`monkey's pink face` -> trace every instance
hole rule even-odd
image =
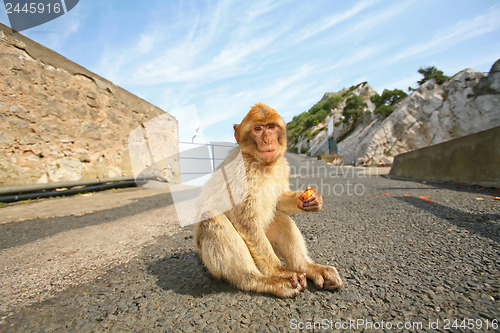
[[[258,153],[263,161],[267,163],[274,161],[279,155],[281,151],[280,142],[281,129],[276,123],[262,124],[258,123],[253,125],[250,132],[250,136],[254,141],[256,145]]]

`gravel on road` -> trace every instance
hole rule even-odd
[[[223,282],[213,279],[201,263],[193,243],[193,226],[170,232],[153,232],[153,240],[136,245],[137,251],[125,254],[121,259],[94,278],[75,285],[70,284],[53,292],[45,290],[48,295],[43,301],[18,307],[1,307],[0,332],[211,332],[286,332],[299,330],[381,331],[498,331],[500,276],[500,202],[490,198],[500,196],[499,190],[456,184],[442,184],[397,180],[358,168],[328,166],[324,162],[298,155],[289,155],[292,170],[290,181],[293,188],[315,187],[325,198],[322,212],[311,214],[298,214],[293,216],[305,238],[311,255],[317,262],[336,266],[346,285],[340,292],[317,291],[310,282],[307,290],[294,299],[280,299],[273,296],[242,292]],[[169,199],[162,194],[148,197],[149,206],[141,214],[168,205]],[[172,219],[172,212],[162,215],[157,212],[151,216],[131,214],[131,218],[160,221]],[[0,252],[0,264],[5,258],[5,253],[33,243],[20,240],[20,245],[11,244]],[[25,227],[17,229],[10,223],[0,225],[0,229],[9,225],[9,238],[26,231]],[[101,226],[100,233],[106,233],[107,222],[97,225],[87,225],[89,233]],[[106,240],[117,242],[122,232],[118,224],[113,226],[115,237]],[[86,219],[84,215],[71,217],[73,224]],[[1,274],[17,274],[14,266],[7,272],[0,266]],[[10,296],[3,291],[2,304]],[[127,210],[140,209],[131,203]],[[106,212],[93,215],[97,218],[105,216]],[[118,208],[113,208],[114,213],[123,215]],[[6,229],[1,229],[0,234],[4,238]]]

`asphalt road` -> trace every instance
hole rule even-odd
[[[290,181],[293,188],[315,187],[325,197],[323,212],[293,216],[307,241],[311,256],[318,262],[335,265],[346,283],[340,292],[317,291],[312,284],[295,299],[279,299],[272,296],[242,292],[211,277],[203,266],[193,246],[192,227],[180,228],[176,223],[171,198],[167,193],[149,192],[138,189],[108,192],[89,197],[84,209],[76,202],[87,198],[57,199],[0,207],[0,216],[10,216],[0,221],[0,276],[2,283],[0,317],[0,332],[245,332],[285,332],[298,330],[379,331],[498,331],[500,275],[500,202],[489,198],[500,196],[499,190],[460,185],[448,185],[397,180],[376,174],[378,169],[329,167],[323,162],[297,155],[289,155],[292,171]],[[75,214],[72,209],[51,215],[48,203],[56,210],[71,203],[81,208]],[[35,219],[28,211],[44,213]]]

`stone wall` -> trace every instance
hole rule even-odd
[[[178,127],[176,119],[158,108],[71,61],[0,24],[0,186],[6,186],[124,176],[133,176],[128,151],[128,135],[136,128],[148,120],[160,115],[168,116],[168,139],[166,143],[170,150],[170,169],[166,173],[170,182],[180,182],[178,156]]]

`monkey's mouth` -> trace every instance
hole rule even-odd
[[[261,150],[260,151],[261,155],[267,159],[267,158],[271,158],[275,156],[277,150],[275,149],[263,149]]]

